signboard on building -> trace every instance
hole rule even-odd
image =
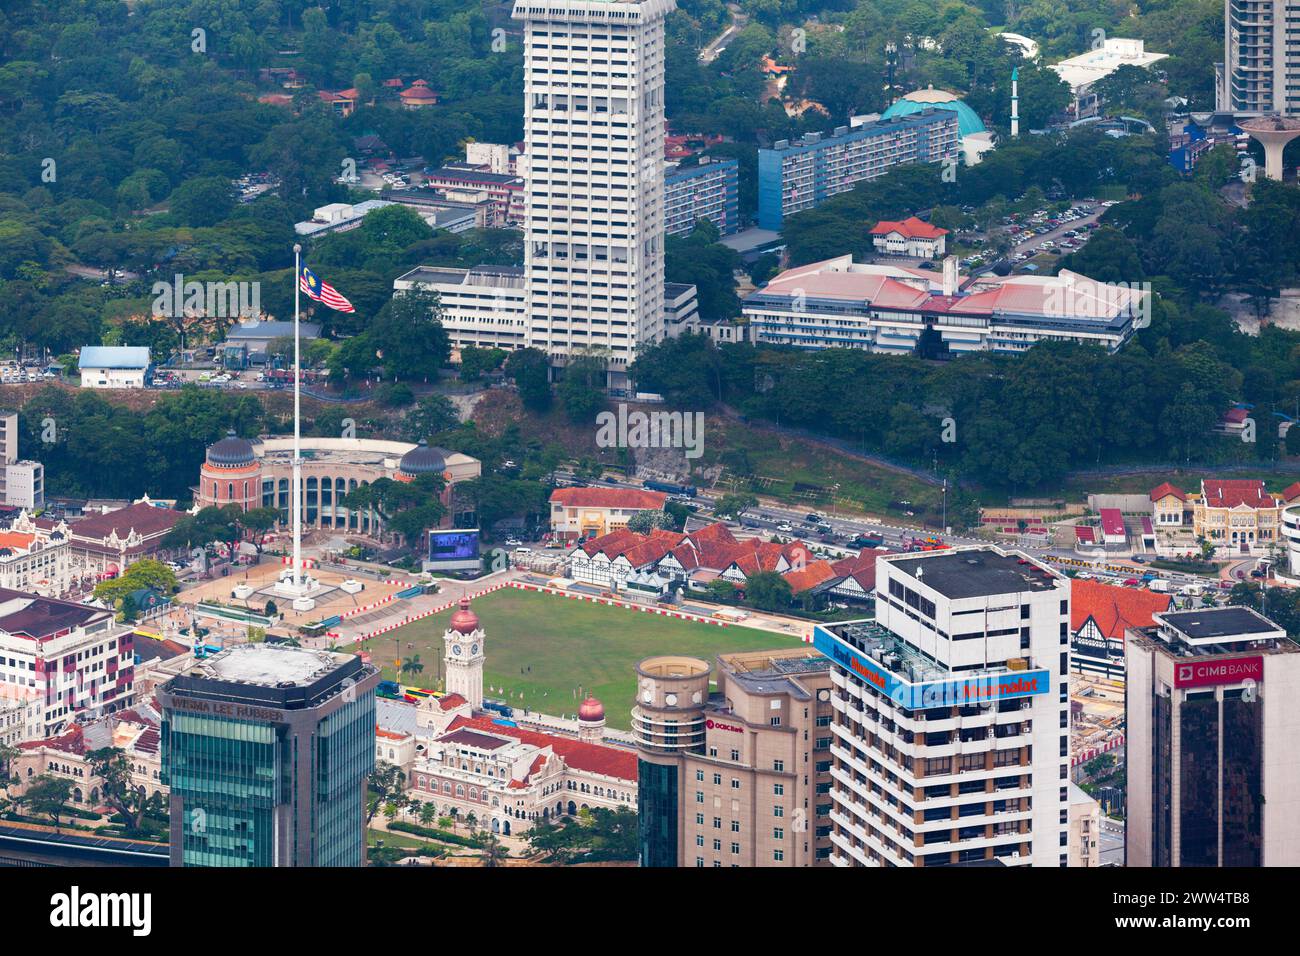
[[[1241,658],[1210,658],[1176,661],[1174,680],[1176,688],[1187,688],[1239,683],[1249,680],[1258,682],[1263,680],[1263,656],[1257,656]]]
[[[897,705],[912,710],[946,706],[962,706],[977,703],[990,703],[1005,699],[1045,694],[1051,691],[1050,673],[1045,669],[1014,671],[917,683],[910,682],[883,667],[881,663],[853,647],[820,626],[815,626],[813,644],[818,651],[868,684]]]

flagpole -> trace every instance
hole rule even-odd
[[[300,291],[302,270],[300,261],[301,245],[295,243],[295,272],[294,285],[295,299],[294,322],[294,436],[292,470],[292,491],[291,495],[293,550],[292,564],[293,574],[292,579],[295,595],[302,596],[300,579],[301,557],[301,471],[300,424],[300,360],[299,327]]]

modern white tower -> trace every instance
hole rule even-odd
[[[622,386],[639,345],[663,337],[664,143],[664,17],[676,7],[672,0],[516,0],[512,16],[525,24],[525,232],[526,344],[544,351],[558,365],[574,354],[596,349],[608,356],[611,385]]]
[[[444,635],[444,658],[446,678],[446,690],[448,694],[461,694],[475,710],[481,708],[483,701],[483,669],[485,658],[484,633],[477,616],[470,608],[470,602],[467,597],[462,599],[458,610],[452,615],[448,629]]]
[[[1295,22],[1300,16],[1300,0],[1225,0],[1224,35],[1225,63],[1216,65],[1216,109],[1227,112],[1266,114],[1289,116],[1300,114],[1300,45],[1294,37]]]

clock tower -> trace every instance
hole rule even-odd
[[[447,693],[461,694],[475,710],[481,709],[483,701],[484,632],[477,616],[470,608],[469,597],[462,597],[458,610],[452,615],[448,629],[444,635],[444,657]]]

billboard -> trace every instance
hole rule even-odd
[[[478,570],[481,565],[478,529],[431,529],[428,533],[428,551],[422,568],[427,571],[446,570]]]
[[[1209,658],[1190,660],[1179,660],[1175,662],[1175,687],[1182,688],[1211,686],[1243,682],[1249,679],[1259,683],[1263,678],[1263,656],[1227,659]]]
[[[1005,672],[916,683],[908,681],[885,668],[877,661],[843,641],[821,626],[815,626],[813,643],[816,650],[870,685],[897,705],[911,710],[942,706],[961,706],[976,703],[990,703],[1005,699],[1046,694],[1052,690],[1050,673],[1044,669]]]

